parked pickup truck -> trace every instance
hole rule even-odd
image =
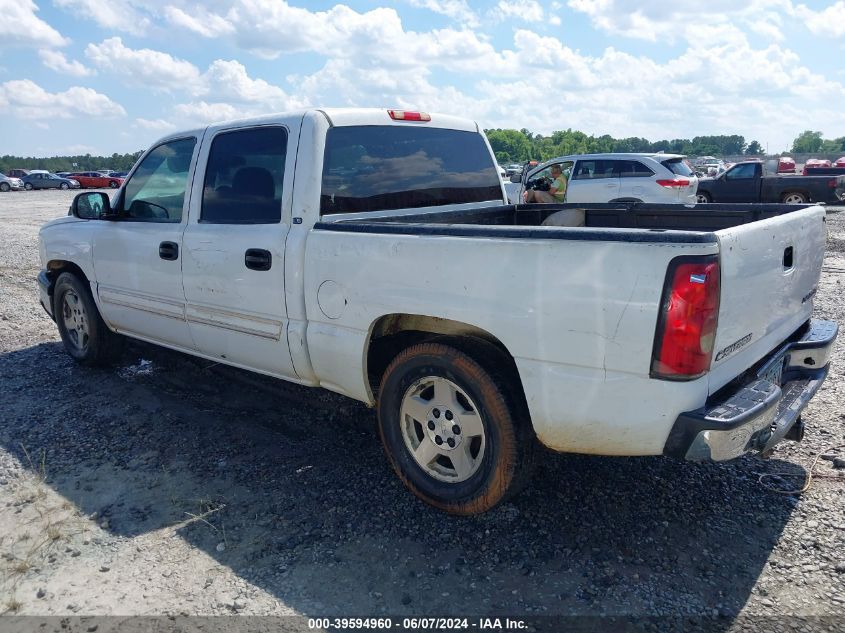
[[[766,165],[758,160],[738,163],[716,178],[701,178],[698,183],[697,202],[701,203],[720,202],[774,202],[803,204],[809,202],[835,203],[845,199],[845,176],[788,176],[768,175]]]
[[[781,438],[801,438],[800,413],[826,377],[837,324],[811,318],[826,239],[825,211],[819,206],[599,204],[507,204],[490,145],[476,123],[458,118],[414,112],[351,109],[302,111],[210,126],[164,137],[144,154],[112,199],[102,192],[79,193],[66,217],[49,222],[40,230],[40,301],[56,321],[66,351],[81,364],[106,363],[118,354],[123,335],[305,385],[323,387],[377,407],[380,437],[391,465],[408,488],[426,502],[454,514],[482,513],[513,494],[526,482],[537,441],[557,451],[611,455],[669,455],[688,460],[727,460],[751,451],[769,451]],[[556,226],[572,215],[581,217],[577,227]]]

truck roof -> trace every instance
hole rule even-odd
[[[272,123],[281,119],[286,119],[316,114],[326,117],[332,126],[411,125],[434,128],[443,128],[474,132],[479,132],[480,129],[476,122],[469,119],[438,113],[427,113],[430,117],[430,121],[411,121],[395,120],[389,115],[389,111],[408,112],[413,110],[377,108],[309,108],[297,110],[286,111],[253,117],[215,122],[205,126],[171,133],[158,139],[155,144],[190,135],[200,135],[206,128],[234,125],[242,126],[253,124],[258,125]]]

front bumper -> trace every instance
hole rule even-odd
[[[39,273],[37,278],[39,289],[39,297],[41,305],[50,317],[55,321],[52,308],[51,283],[46,272],[42,270]]]
[[[807,329],[798,339],[787,343],[769,355],[747,383],[719,394],[700,409],[683,413],[677,418],[664,448],[664,454],[693,461],[723,461],[735,458],[749,451],[767,451],[784,438],[799,418],[801,412],[819,389],[828,374],[830,357],[839,326],[833,321],[811,320]]]

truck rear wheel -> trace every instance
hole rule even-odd
[[[427,503],[452,514],[471,515],[487,511],[518,491],[532,462],[534,438],[527,420],[514,413],[522,410],[510,395],[505,379],[488,370],[473,357],[450,345],[439,343],[424,343],[406,349],[397,356],[386,370],[382,379],[378,407],[379,430],[386,453],[397,475],[414,494]]]
[[[110,331],[101,317],[87,284],[71,273],[62,273],[57,280],[53,295],[53,312],[63,344],[67,352],[78,362],[85,365],[104,365],[113,361],[122,352],[123,342],[122,337]]]
[[[802,204],[807,202],[807,197],[803,193],[799,192],[788,192],[783,194],[782,201],[783,203]]]

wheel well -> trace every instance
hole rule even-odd
[[[381,380],[387,367],[402,350],[419,343],[436,340],[453,346],[472,356],[492,373],[503,374],[507,381],[507,387],[521,404],[525,405],[524,391],[516,364],[512,356],[500,340],[485,330],[469,324],[436,317],[404,314],[384,315],[373,324],[367,348],[366,364],[370,389],[373,396],[373,402],[377,401]]]
[[[47,276],[50,281],[50,285],[48,291],[50,296],[52,297],[56,281],[62,273],[67,272],[75,275],[87,284],[90,282],[83,271],[79,266],[72,262],[61,260],[51,260],[47,265]]]

